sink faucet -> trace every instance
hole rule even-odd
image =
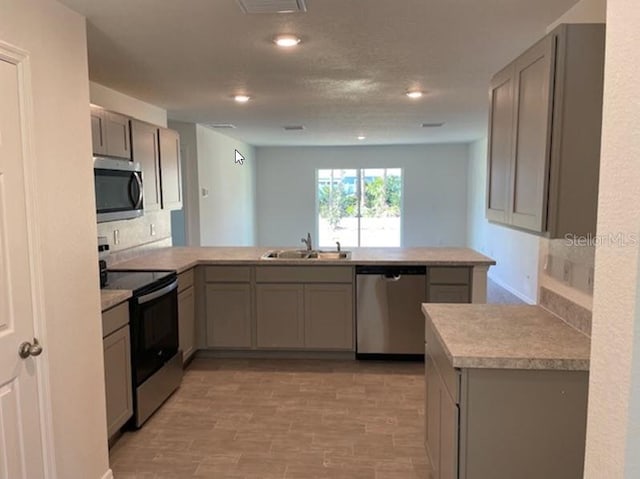
[[[310,233],[307,233],[307,235],[306,239],[304,238],[301,239],[301,243],[302,242],[306,244],[306,250],[309,252],[313,251],[312,240]]]
[[[336,241],[337,251],[337,252],[341,252],[341,245],[339,241]]]

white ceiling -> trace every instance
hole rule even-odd
[[[398,144],[470,141],[484,136],[486,128],[488,83],[490,76],[545,33],[545,28],[572,6],[577,0],[307,0],[308,13],[244,15],[234,0],[60,0],[88,18],[89,67],[91,80],[169,110],[169,118],[200,123],[233,123],[238,128],[222,132],[254,145],[311,145]],[[275,33],[296,33],[304,40],[295,51],[277,49],[271,41]],[[415,102],[402,94],[412,87],[426,90],[429,95]],[[234,93],[248,93],[253,99],[243,106],[230,99]],[[446,122],[442,128],[421,128],[422,123]],[[304,131],[283,131],[286,125],[304,125]],[[360,143],[355,137],[363,133],[368,138]]]

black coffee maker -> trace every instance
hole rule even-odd
[[[108,237],[100,236],[98,238],[99,271],[100,283],[100,288],[106,287],[108,278],[107,273],[107,264],[106,260],[109,254],[109,246],[107,238]]]

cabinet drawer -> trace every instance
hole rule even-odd
[[[438,338],[429,319],[425,320],[425,334],[426,352],[432,361],[438,373],[442,379],[450,396],[457,405],[460,401],[460,371],[452,366],[448,359],[443,347]]]
[[[227,283],[232,282],[250,282],[251,278],[251,267],[247,266],[207,266],[205,269],[205,282],[223,282]]]
[[[194,268],[184,272],[178,275],[178,292],[185,290],[194,285]]]
[[[256,267],[256,282],[265,283],[297,283],[301,282],[322,283],[353,283],[353,267],[329,266],[266,266],[264,267]]]
[[[103,338],[129,323],[129,302],[124,302],[102,313],[102,326]]]
[[[470,290],[469,286],[463,285],[432,285],[429,287],[428,302],[433,303],[470,303]]]
[[[431,267],[428,271],[430,284],[470,284],[470,268],[466,267]]]

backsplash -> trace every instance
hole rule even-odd
[[[554,292],[591,311],[592,307],[593,284],[595,257],[595,245],[576,245],[565,239],[559,239],[551,240],[542,238],[540,242],[540,252],[539,286]]]
[[[591,333],[592,315],[591,311],[544,287],[540,287],[540,306],[557,315],[570,325],[581,332],[590,337]]]
[[[98,224],[98,235],[107,237],[110,248],[109,264],[120,262],[138,255],[148,250],[172,245],[171,232],[171,222],[170,211],[159,211],[157,212],[149,212],[139,218]]]

